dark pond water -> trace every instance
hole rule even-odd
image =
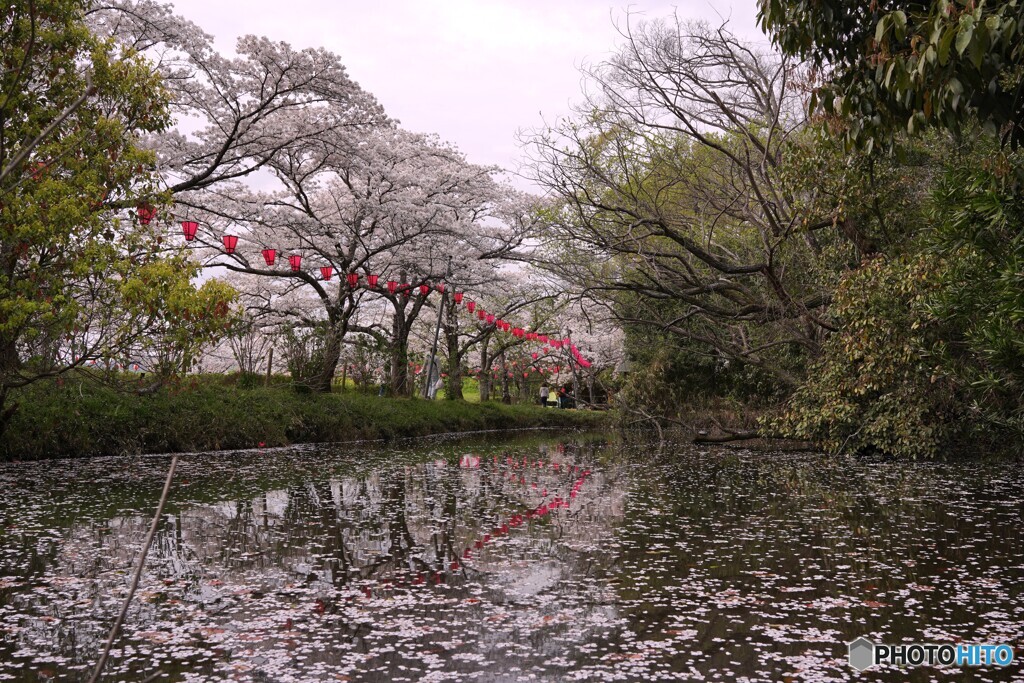
[[[105,680],[251,681],[654,681],[1024,681],[1024,543],[1024,477],[1021,465],[879,463],[801,454],[626,445],[593,437],[534,436],[498,441],[426,441],[407,446],[303,448],[184,456],[139,592]],[[169,461],[163,457],[0,465],[0,681],[84,681],[123,596]],[[998,642],[1016,646],[1016,663],[1007,668],[871,669],[859,675],[846,664],[846,642],[862,634],[879,641]]]

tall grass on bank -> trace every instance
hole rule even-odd
[[[549,409],[531,405],[511,406],[498,403],[386,398],[353,392],[325,394],[300,394],[285,386],[248,388],[200,380],[189,388],[170,389],[144,396],[122,393],[92,382],[72,380],[61,383],[37,383],[13,397],[20,407],[0,440],[0,459],[17,460],[165,452],[180,452],[277,446],[302,443],[414,437],[449,432],[544,427],[595,427],[604,423],[605,414]]]

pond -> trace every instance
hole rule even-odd
[[[183,456],[140,588],[103,680],[116,681],[521,681],[848,681],[1023,680],[1024,614],[1024,474],[1019,464],[948,464],[869,461],[808,454],[624,443],[599,436],[533,435],[486,440],[430,440],[401,445],[323,446]],[[0,681],[85,681],[127,588],[170,459],[154,457],[0,464]],[[872,668],[858,675],[847,663],[847,642],[863,634],[878,642],[1006,642],[1018,648],[1015,663],[1005,668]]]

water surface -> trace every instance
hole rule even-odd
[[[496,441],[423,441],[404,446],[310,447],[184,456],[139,592],[104,680],[254,681],[668,681],[1024,681],[1020,662],[1024,655],[1024,479],[1020,465],[885,463],[806,454],[764,453],[686,446],[625,445],[600,438],[534,436]],[[0,681],[84,681],[127,588],[169,458],[149,457],[0,465]],[[1006,642],[1017,647],[1017,662],[1011,668],[871,670],[858,675],[846,664],[846,642],[862,634],[879,641]]]

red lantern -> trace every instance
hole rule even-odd
[[[358,284],[359,276],[357,273],[349,273],[347,276],[347,280],[348,286],[352,289],[356,288]]]
[[[198,225],[198,223],[194,221],[182,221],[181,225],[184,237],[186,241],[193,241],[196,236]],[[150,216],[143,218],[142,209],[140,209],[140,223],[144,224],[144,225],[149,223],[152,216]]]
[[[495,318],[494,314],[487,314],[486,316],[486,320],[488,324],[494,323],[495,319]]]
[[[477,310],[477,315],[479,320],[484,320],[486,316],[486,312],[482,309]]]
[[[140,224],[144,225],[148,225],[155,216],[156,214],[156,209],[148,204],[142,204],[137,207],[137,213]]]
[[[469,313],[473,313],[476,305],[477,304],[473,301],[468,301],[466,305],[467,309]]]
[[[436,284],[436,288],[438,292],[443,293],[444,293],[445,289],[445,286],[443,282]]]
[[[455,292],[454,296],[454,300],[455,304],[461,304],[464,296],[465,295],[461,292]]]
[[[531,355],[533,360],[537,360],[539,356],[540,355],[536,352],[533,352]]]
[[[275,262],[276,256],[276,249],[262,249],[262,255],[266,262],[267,266],[273,266]]]
[[[300,270],[301,266],[302,256],[297,254],[289,255],[289,263],[292,271],[296,272]]]
[[[225,253],[234,255],[238,240],[238,237],[233,235],[223,235],[222,240],[224,245]],[[185,239],[188,239],[187,234]]]
[[[538,340],[543,343],[547,343],[549,338],[545,335],[538,335]]]
[[[408,298],[411,294],[412,290],[412,286],[408,284],[403,283],[402,286],[403,292],[406,298]]]
[[[526,378],[527,378],[529,373],[527,372],[523,372],[523,377]]]
[[[421,284],[419,287],[419,291],[422,297],[423,296],[427,296],[430,290],[430,286],[427,284]]]
[[[372,288],[376,288],[379,280],[379,276],[375,274],[371,274],[367,276],[368,287]]]
[[[398,283],[393,280],[388,280],[387,286],[389,293],[393,295],[397,290]]]
[[[320,269],[321,275],[323,280],[328,281],[332,279],[333,271],[333,266],[321,266]]]

